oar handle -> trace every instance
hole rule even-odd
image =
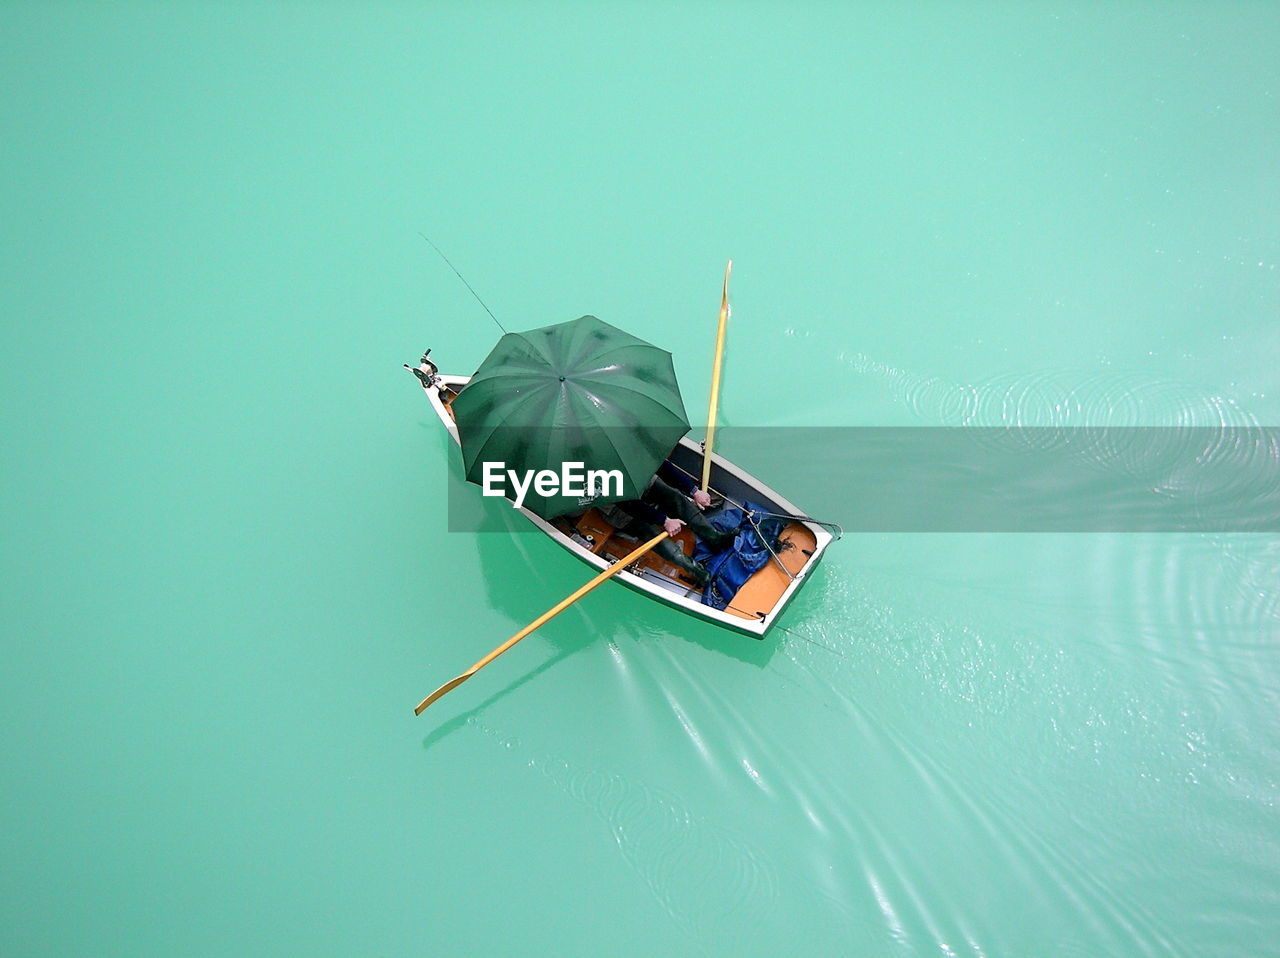
[[[722,301],[719,316],[711,385],[706,440],[704,446],[701,490],[706,492],[709,485],[712,451],[717,417],[723,352],[729,308],[727,291],[732,264],[731,258],[727,263],[722,290]]]
[[[521,640],[608,579],[656,546],[669,535],[664,531],[613,564],[526,626],[463,673],[443,685],[426,698],[414,709],[415,715],[419,715],[432,703],[467,680],[480,670]]]

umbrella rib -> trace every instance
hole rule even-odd
[[[597,360],[602,357],[621,350],[626,349],[640,347],[653,350],[665,354],[669,359],[673,357],[671,353],[658,347],[638,339],[634,342],[630,343],[617,343],[593,355],[591,360]]]
[[[690,428],[687,423],[687,415],[681,416],[660,401],[637,390],[632,387],[616,384],[599,384],[595,386],[597,392],[602,391],[626,392],[657,407],[677,422],[685,422],[686,428]],[[674,395],[679,396],[678,391]]]
[[[501,429],[508,428],[528,428],[521,426],[511,426],[504,422],[495,422],[481,441],[478,437],[471,437],[466,444],[472,446],[477,442],[480,443],[471,462],[479,461],[483,458],[481,455]],[[538,391],[542,391],[543,387],[534,387]],[[526,397],[526,402],[533,397]]]
[[[613,451],[616,458],[619,464],[625,466],[627,460],[622,454],[610,436],[608,428],[602,430],[603,437]],[[636,491],[637,498],[644,492],[643,487],[638,487]]]
[[[594,430],[608,445],[613,452],[615,459],[619,465],[625,467],[628,461],[628,457],[624,456],[622,452],[614,441],[611,435],[612,431],[610,427],[599,426]],[[636,488],[637,496],[643,492],[643,488]],[[630,478],[634,481],[634,477],[628,476]],[[623,470],[629,472],[630,470]]]
[[[516,336],[526,344],[537,359],[543,366],[548,367],[552,364],[552,360],[543,349],[541,349],[529,338],[525,332],[511,334]]]

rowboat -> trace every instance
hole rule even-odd
[[[483,485],[486,495],[503,495],[490,481],[504,471],[516,485],[512,507],[563,548],[598,573],[466,670],[437,688],[413,709],[417,715],[610,578],[691,616],[762,640],[814,570],[833,538],[823,522],[807,516],[761,481],[713,452],[729,304],[730,259],[724,273],[704,444],[689,440],[690,424],[669,352],[592,316],[511,334],[476,295],[503,335],[472,376],[441,375],[427,350],[416,367],[404,365],[418,378],[438,419],[462,452],[467,480]],[[596,506],[637,498],[650,502],[650,519],[632,519],[632,505],[603,511]],[[699,505],[715,530],[703,528],[706,539],[696,543],[684,520],[702,526]],[[690,491],[693,505],[679,500],[680,491],[655,481],[659,474]],[[629,531],[653,536],[643,543],[628,537]],[[585,488],[579,484],[584,467],[588,475]]]
[[[800,509],[752,475],[712,451],[709,490],[714,497],[708,515],[721,503],[735,505],[750,502],[762,507],[761,514],[785,519],[769,561],[749,577],[722,610],[703,604],[701,591],[676,567],[654,552],[646,553],[613,576],[625,586],[694,617],[761,640],[814,571],[834,536],[823,526],[805,516]],[[547,520],[522,507],[517,510],[546,535],[585,564],[602,571],[634,551],[638,543],[610,525],[596,507]],[[466,388],[471,377],[439,374],[435,365],[424,357],[424,369],[414,370],[437,418],[455,443],[462,444],[451,405]],[[692,477],[701,475],[704,462],[704,447],[685,436],[681,438],[668,460]],[[693,535],[687,527],[673,537],[687,554],[693,554]]]

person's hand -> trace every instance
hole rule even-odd
[[[699,489],[694,492],[692,499],[699,509],[705,509],[711,503],[711,496],[704,490]]]
[[[663,527],[670,536],[675,536],[685,524],[682,520],[675,518],[666,518],[663,523]]]

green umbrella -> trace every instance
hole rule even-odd
[[[503,336],[452,404],[469,481],[484,485],[486,462],[493,477],[501,467],[505,490],[514,498],[513,485],[545,469],[565,479],[564,463],[583,463],[581,472],[570,471],[567,491],[574,493],[575,477],[590,471],[614,471],[622,477],[620,490],[616,481],[579,494],[563,494],[561,484],[548,496],[529,482],[523,506],[547,519],[599,504],[638,497],[664,458],[690,428],[674,372],[671,354],[590,315],[573,321]]]

